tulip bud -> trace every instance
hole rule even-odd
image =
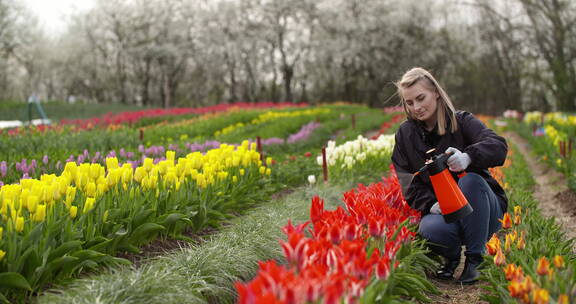
[[[564,268],[564,260],[562,256],[558,255],[556,255],[553,259],[554,264],[556,268]]]
[[[548,274],[550,270],[549,265],[549,261],[545,258],[547,257],[540,257],[538,261],[537,272],[539,275],[544,276]]]
[[[494,264],[497,266],[501,266],[505,265],[506,261],[505,257],[501,249],[499,249],[494,257]]]
[[[24,228],[24,218],[20,216],[16,218],[15,228],[16,232],[22,232]]]
[[[308,178],[308,182],[312,185],[316,183],[316,180],[315,175],[309,175]]]
[[[77,215],[77,210],[78,210],[77,206],[71,206],[69,210],[70,216],[73,220]]]

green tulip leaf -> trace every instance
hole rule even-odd
[[[25,289],[31,291],[32,289],[28,281],[21,274],[14,272],[3,272],[5,273],[0,273],[0,287],[12,288]]]

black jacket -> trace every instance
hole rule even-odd
[[[426,152],[432,148],[436,149],[435,154],[443,153],[448,147],[454,147],[470,155],[471,163],[465,172],[475,172],[484,178],[495,194],[499,197],[503,212],[507,210],[508,201],[503,189],[489,173],[488,168],[503,165],[506,158],[508,148],[505,139],[497,134],[468,112],[458,111],[456,115],[459,130],[451,134],[449,126],[445,135],[439,136],[435,129],[430,132],[426,131],[422,123],[416,120],[410,119],[402,123],[395,135],[395,144],[392,156],[392,161],[398,175],[405,199],[412,208],[421,211],[423,215],[428,214],[432,205],[437,201],[428,173],[419,174],[412,179],[413,174],[424,165],[427,158]],[[459,178],[453,173],[456,180]]]

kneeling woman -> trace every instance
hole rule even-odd
[[[429,72],[421,68],[413,68],[404,74],[400,81],[396,84],[407,119],[399,128],[395,136],[395,145],[392,157],[392,161],[397,172],[405,199],[412,208],[421,211],[423,216],[419,228],[419,233],[428,240],[432,251],[442,256],[445,263],[435,274],[441,279],[452,279],[456,268],[459,264],[462,246],[465,245],[465,267],[457,282],[465,284],[473,284],[478,280],[479,274],[477,268],[482,261],[486,243],[493,233],[499,230],[501,226],[499,221],[507,209],[507,198],[502,188],[490,174],[487,168],[504,165],[508,147],[505,140],[468,112],[456,111],[448,95]],[[435,154],[448,152],[452,153],[447,163],[464,195],[474,211],[469,215],[451,223],[446,223],[443,218],[428,173],[412,176],[431,157],[426,152],[435,148]],[[456,175],[464,170],[467,174],[460,179]]]

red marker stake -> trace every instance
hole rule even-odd
[[[322,149],[322,160],[323,174],[324,182],[327,182],[328,180],[328,171],[326,157],[326,149],[324,146]]]

